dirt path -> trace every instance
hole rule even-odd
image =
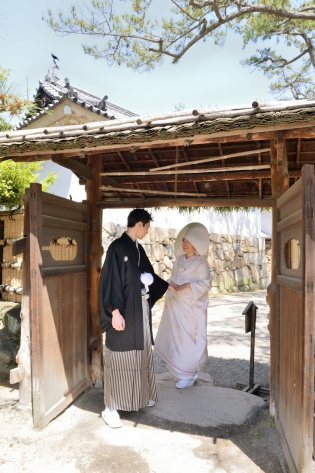
[[[242,425],[226,425],[220,428],[206,427],[176,420],[168,420],[157,416],[152,408],[143,409],[137,413],[122,413],[123,429],[111,430],[105,425],[100,416],[103,406],[103,395],[101,390],[93,389],[82,395],[61,415],[40,432],[33,429],[30,413],[17,408],[18,392],[17,387],[8,387],[7,381],[3,379],[0,383],[0,472],[53,473],[165,473],[171,471],[175,473],[259,473],[285,473],[284,461],[276,429],[269,414],[267,397],[264,406]],[[210,302],[208,330],[209,342],[209,358],[206,370],[216,385],[235,389],[235,382],[246,384],[248,380],[249,338],[244,332],[244,318],[242,312],[248,301],[255,297],[255,303],[259,304],[258,314],[256,355],[257,363],[257,379],[263,383],[268,384],[269,355],[267,323],[267,310],[264,292],[243,295],[238,294],[213,298]],[[159,358],[154,354],[156,373],[164,373],[165,367]],[[155,331],[159,323],[162,307],[157,306],[154,317]],[[198,408],[191,399],[185,409]],[[4,336],[5,330],[0,328],[0,339]]]

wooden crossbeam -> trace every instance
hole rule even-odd
[[[113,176],[141,176],[164,175],[174,175],[175,173],[180,174],[192,174],[204,173],[223,172],[253,170],[270,169],[269,163],[264,165],[255,165],[237,166],[233,166],[221,168],[192,169],[186,170],[180,170],[176,171],[172,170],[161,171],[157,171],[153,173],[149,171],[143,171],[123,172],[117,171],[105,173],[100,173],[101,175],[105,175],[110,177]]]
[[[177,172],[175,173],[175,177],[174,188],[175,192],[177,192],[178,182],[178,176]],[[179,156],[179,149],[180,148],[176,147],[176,160],[175,158],[176,163],[176,167],[175,171],[177,171],[177,168]]]
[[[188,151],[188,146],[184,146],[183,148],[182,146],[182,152],[186,160],[186,162],[189,162],[190,160],[189,155],[187,149]],[[198,184],[194,179],[193,184],[197,192],[200,192],[200,189]],[[177,180],[178,176],[176,173],[176,178]]]
[[[154,151],[150,148],[149,147],[148,151],[156,167],[159,167],[159,163],[155,155]],[[168,185],[165,181],[164,183],[164,186],[166,191],[169,191]]]
[[[91,167],[88,166],[73,159],[69,158],[66,159],[60,156],[54,156],[50,159],[57,164],[70,170],[78,175],[82,178],[89,179],[91,179],[92,175],[92,171]]]
[[[260,199],[256,197],[248,197],[246,198],[238,196],[233,196],[230,198],[225,198],[211,197],[203,198],[196,195],[193,197],[173,196],[169,196],[169,198],[161,196],[154,197],[154,196],[143,199],[135,197],[133,198],[129,197],[124,200],[114,200],[105,196],[102,200],[97,202],[97,205],[102,208],[134,208],[140,206],[144,208],[161,207],[174,207],[186,206],[193,207],[193,206],[210,208],[208,207],[255,207],[259,208],[264,207],[273,207],[274,203],[273,198],[268,198]]]
[[[228,159],[236,157],[249,156],[249,155],[258,154],[266,152],[270,152],[270,148],[265,148],[263,149],[246,151],[242,152],[234,153],[233,154],[211,157],[203,159],[188,162],[178,163],[161,167],[157,168],[153,168],[149,170],[154,172],[163,170],[168,169],[176,168],[177,167],[190,165],[201,164],[206,162],[219,161],[223,159]]]
[[[131,193],[149,194],[156,195],[172,195],[177,196],[177,195],[181,196],[200,197],[207,197],[207,194],[188,193],[186,192],[172,192],[162,191],[156,190],[136,189],[117,187],[105,186],[101,186],[101,190],[104,191],[115,191]]]
[[[128,162],[124,156],[123,152],[122,151],[118,151],[118,154],[120,158],[124,164],[127,169],[131,172],[132,172],[131,166],[130,166]],[[140,188],[138,184],[137,183],[136,185],[139,190]],[[113,184],[107,183],[106,184],[111,186]]]
[[[222,166],[223,168],[226,167],[226,162],[224,156],[223,150],[222,148],[222,144],[220,143],[218,143],[219,153],[220,151],[220,156],[222,156]],[[227,196],[230,197],[230,186],[228,180],[226,180],[225,184],[227,192]],[[260,162],[259,164],[261,164]]]
[[[220,181],[226,181],[224,180],[235,181],[257,180],[259,179],[263,180],[270,179],[271,175],[270,170],[253,171],[249,171],[222,173],[214,173],[203,175],[182,175],[179,182],[185,183],[187,182]],[[160,176],[153,175],[143,176],[137,178],[137,184],[146,184],[170,182],[174,182],[174,175],[158,175]],[[119,179],[119,185],[133,185],[134,181],[133,177],[129,175],[129,176]],[[289,170],[289,177],[292,178],[297,179],[301,177],[301,170]],[[103,185],[112,185],[111,183],[103,182]]]

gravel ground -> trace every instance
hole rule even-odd
[[[189,473],[193,471],[204,473],[283,473],[287,471],[274,421],[269,415],[268,398],[266,394],[266,407],[261,409],[242,425],[232,425],[220,429],[208,428],[158,418],[151,409],[143,409],[136,413],[125,413],[123,417],[124,428],[115,433],[105,426],[100,416],[103,405],[103,394],[101,390],[93,390],[78,397],[72,405],[40,432],[33,429],[29,413],[17,409],[18,386],[9,386],[7,374],[10,363],[6,362],[6,374],[0,372],[0,430],[3,434],[0,444],[0,471],[4,473],[16,472],[31,473],[51,472],[74,473],[163,473],[170,471],[177,473]],[[212,378],[215,386],[235,389],[238,382],[247,386],[249,378],[250,333],[245,334],[245,317],[241,314],[249,302],[253,301],[258,308],[257,314],[255,360],[255,381],[268,388],[269,358],[268,306],[265,301],[266,291],[214,296],[210,298],[208,317],[208,362],[205,370]],[[14,345],[6,330],[0,326],[0,349],[6,346],[10,362]],[[163,309],[163,301],[154,308],[154,332],[157,332]],[[154,353],[155,370],[157,374],[166,372],[165,363]],[[4,338],[6,343],[1,345]]]

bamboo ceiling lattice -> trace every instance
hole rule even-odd
[[[272,156],[276,156],[277,167],[286,165],[290,186],[300,177],[302,164],[315,162],[315,101],[305,100],[260,104],[253,102],[252,106],[240,106],[178,112],[171,114],[135,117],[107,122],[96,122],[78,125],[6,132],[0,134],[0,155],[5,159],[11,158],[17,161],[27,161],[49,159],[73,171],[80,178],[82,185],[92,178],[94,161],[101,160],[99,186],[101,197],[97,204],[103,208],[171,206],[250,206],[267,207],[272,205],[271,174]]]

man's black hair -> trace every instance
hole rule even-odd
[[[127,221],[127,227],[131,228],[135,226],[137,222],[142,222],[143,224],[144,225],[151,221],[153,221],[153,219],[150,213],[144,209],[140,208],[136,208],[129,213]]]

